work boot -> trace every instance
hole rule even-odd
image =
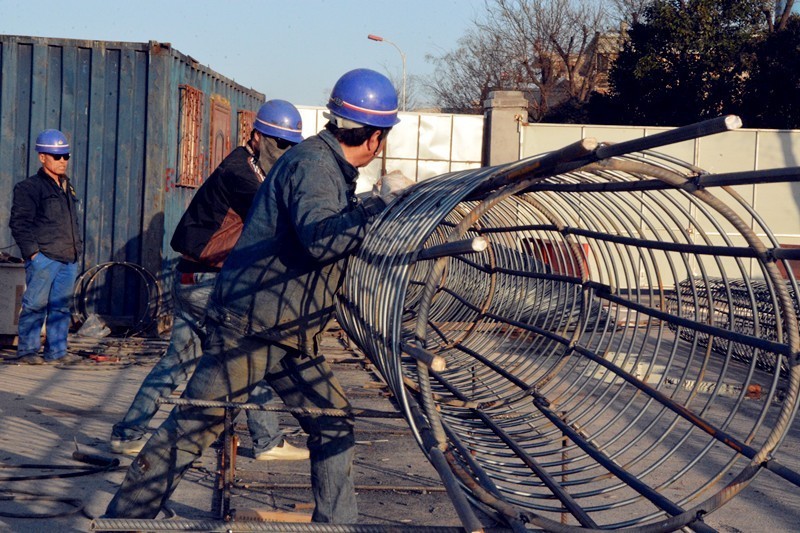
[[[116,454],[137,455],[139,453],[146,443],[146,439],[142,437],[131,439],[124,439],[113,436],[110,439],[110,444],[112,452]]]
[[[44,358],[36,354],[30,354],[21,357],[17,359],[18,364],[38,365],[42,365],[46,363]]]
[[[83,361],[83,357],[73,354],[68,353],[62,357],[49,361],[56,364],[64,364],[68,365],[77,363]]]
[[[277,460],[292,461],[305,460],[309,458],[309,451],[305,448],[301,448],[295,447],[286,441],[283,441],[281,445],[272,448],[255,454],[255,459],[261,461],[270,461]]]

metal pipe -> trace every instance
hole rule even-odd
[[[444,370],[446,366],[445,360],[441,357],[431,353],[428,351],[413,345],[414,344],[408,344],[402,343],[402,350],[413,357],[418,361],[425,364],[433,370],[438,371]]]

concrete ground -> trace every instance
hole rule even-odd
[[[0,365],[0,462],[2,482],[0,496],[0,530],[17,532],[90,531],[93,518],[102,515],[132,458],[112,455],[107,442],[111,426],[122,417],[139,385],[167,344],[161,340],[110,339],[100,343],[71,337],[71,350],[84,356],[84,362],[69,366],[31,366],[14,364],[14,349],[1,351],[5,364]],[[461,523],[436,473],[418,447],[402,418],[358,418],[356,428],[357,445],[355,467],[361,523],[412,532],[418,527],[455,530]],[[256,462],[252,456],[245,426],[241,419],[235,427],[243,442],[236,462],[237,487],[230,498],[232,509],[278,510],[301,515],[311,513],[312,505],[307,462]],[[800,489],[774,476],[762,474],[745,492],[706,519],[706,523],[725,533],[800,531]],[[335,335],[330,335],[322,347],[355,407],[396,413],[386,388],[361,355],[346,349]],[[190,470],[171,499],[170,510],[178,519],[210,520],[218,518],[219,499],[215,498],[217,451],[211,448]],[[100,470],[72,458],[77,445],[78,451],[121,459],[120,468]],[[781,449],[781,461],[796,467],[800,456],[800,433],[796,427]],[[487,531],[504,531],[490,516],[477,513]],[[294,418],[282,413],[281,420],[285,429],[298,429]],[[157,426],[168,410],[164,406],[152,424]],[[301,434],[289,438],[296,445],[304,444]],[[99,362],[89,358],[93,354],[103,356]]]
[[[1,351],[0,379],[3,384],[0,393],[0,459],[2,486],[0,497],[0,530],[17,532],[90,531],[92,518],[101,516],[131,461],[131,457],[111,454],[108,439],[112,425],[121,419],[150,367],[167,345],[160,341],[110,341],[103,346],[71,336],[70,351],[86,356],[83,363],[67,366],[32,366],[15,364],[13,348]],[[413,530],[413,526],[457,527],[461,524],[436,472],[424,457],[403,418],[366,418],[357,420],[355,470],[361,523],[399,527],[398,531]],[[255,462],[243,417],[236,422],[237,434],[242,440],[236,463],[236,486],[229,502],[233,509],[276,510],[308,516],[313,509],[308,462]],[[332,335],[325,352],[355,407],[397,413],[384,387],[362,357],[343,349]],[[209,520],[218,518],[219,498],[215,499],[217,451],[210,448],[186,475],[171,499],[170,509],[178,519]],[[72,459],[76,446],[80,452],[121,459],[121,466],[110,471],[91,472],[95,467]],[[281,412],[281,427],[301,433],[293,416]],[[169,410],[165,405],[151,425],[156,428]],[[294,445],[305,445],[302,433],[288,438]],[[95,362],[87,357],[92,353],[108,356],[107,361]],[[480,515],[488,527],[495,525],[491,518]]]

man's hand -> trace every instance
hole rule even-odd
[[[399,171],[392,171],[379,179],[374,188],[374,192],[384,200],[387,204],[394,200],[405,189],[415,184],[415,182],[405,176]]]

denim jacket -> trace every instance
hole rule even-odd
[[[318,135],[310,138],[291,149],[277,161],[256,194],[240,238],[225,262],[209,302],[208,317],[244,335],[254,335],[311,353],[315,336],[323,330],[332,317],[335,309],[335,296],[340,287],[347,258],[360,247],[369,225],[386,204],[375,196],[362,202],[354,195],[358,170],[345,160],[341,147],[333,135],[324,130]]]

